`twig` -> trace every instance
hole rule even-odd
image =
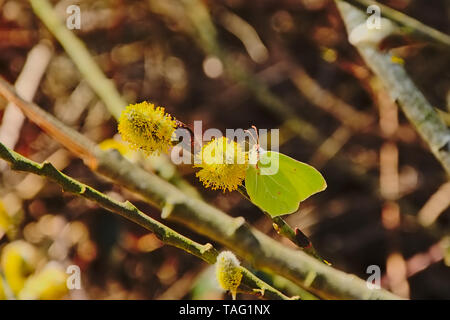
[[[184,224],[193,230],[210,238],[228,247],[245,260],[251,262],[257,269],[281,275],[304,287],[321,297],[329,298],[354,299],[398,299],[398,297],[385,290],[371,290],[366,286],[366,282],[353,275],[347,274],[324,264],[298,250],[290,249],[248,225],[242,217],[233,218],[216,208],[200,200],[187,195],[171,184],[155,175],[150,173],[131,163],[114,150],[103,151],[96,147],[94,143],[74,130],[64,125],[34,104],[26,102],[17,95],[13,87],[0,77],[0,94],[18,106],[28,117],[56,139],[85,160],[87,165],[121,185],[140,194],[149,202],[160,208],[165,208],[165,217]],[[305,283],[310,274],[315,274],[313,281]]]
[[[428,145],[434,155],[441,163],[447,174],[450,174],[450,132],[442,120],[430,104],[409,77],[402,65],[392,62],[390,54],[380,52],[375,46],[369,45],[357,45],[356,47],[366,63],[380,79],[389,93],[392,99],[398,103],[409,120],[413,124],[420,135]],[[351,5],[340,0],[336,0],[337,5],[349,33],[360,24],[365,23],[366,18],[365,14]]]
[[[437,221],[439,217],[450,205],[450,182],[447,182],[442,185],[439,188],[427,201],[421,209],[417,215],[418,220],[420,224],[426,227],[433,225]]]
[[[112,199],[104,194],[89,186],[79,182],[57,170],[50,162],[45,162],[40,164],[26,158],[6,147],[0,141],[0,157],[11,164],[11,168],[14,170],[27,172],[46,177],[60,185],[65,192],[69,192],[95,202],[102,207],[119,215],[137,224],[154,233],[164,243],[181,249],[197,257],[210,264],[215,264],[218,253],[210,243],[202,245],[193,241],[150,217],[138,209],[130,201],[120,202]],[[241,267],[243,272],[242,284],[246,285],[252,289],[245,292],[261,295],[266,298],[279,299],[287,300],[289,298],[277,290],[258,278],[245,268]]]
[[[356,132],[366,129],[374,122],[374,117],[370,115],[357,110],[327,90],[322,88],[314,79],[310,77],[304,68],[292,62],[287,67],[290,79],[297,88],[302,94],[306,98],[313,104],[332,115],[346,126]]]
[[[446,34],[428,26],[413,18],[394,9],[380,3],[376,1],[370,0],[343,0],[352,4],[357,7],[361,9],[365,12],[369,6],[374,5],[380,7],[381,11],[381,15],[407,28],[407,32],[415,34],[424,38],[438,43],[447,46],[447,50],[450,46],[450,37]]]
[[[268,57],[268,51],[266,47],[256,31],[249,23],[236,14],[228,10],[224,7],[220,7],[218,11],[219,11],[219,20],[223,27],[233,34],[241,41],[245,48],[248,54],[253,61],[257,63],[262,63],[266,61]]]
[[[343,124],[341,124],[316,150],[308,162],[312,165],[318,169],[323,168],[330,159],[336,156],[339,152],[355,133],[355,132]]]
[[[121,111],[126,105],[126,103],[119,94],[111,80],[107,79],[104,75],[102,71],[92,58],[83,42],[70,31],[61,21],[53,9],[48,0],[29,0],[34,11],[45,24],[52,34],[56,37],[70,57],[74,62],[81,73],[97,95],[104,101],[106,106],[112,115],[117,119],[120,115]]]
[[[329,264],[328,262],[318,255],[310,240],[299,228],[293,229],[283,218],[279,217],[271,217],[268,213],[261,209],[260,209],[273,223],[273,227],[277,233],[287,238],[297,246],[308,254],[322,262]],[[245,189],[242,185],[238,187],[239,193],[245,198],[251,202],[251,201]]]
[[[15,86],[18,93],[28,101],[32,100],[50,61],[52,54],[52,48],[46,43],[42,41],[32,48],[27,56],[27,59],[21,72],[16,81]],[[4,112],[0,128],[0,141],[4,142],[7,147],[14,148],[19,138],[21,129],[25,119],[25,117],[20,110],[14,104],[9,103]]]

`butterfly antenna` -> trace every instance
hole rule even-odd
[[[249,130],[245,130],[243,131],[249,134],[249,135],[253,140],[253,142],[254,140],[256,144],[258,143],[257,139],[254,137],[253,133]],[[248,143],[249,145],[251,144],[249,143]]]
[[[255,130],[256,139],[255,143],[256,142],[257,157],[257,161],[260,161],[259,160],[259,148],[260,150],[259,141],[259,136],[258,131],[255,125],[250,126]],[[258,162],[256,163],[256,167],[258,170]],[[253,138],[253,133],[252,136]]]
[[[255,131],[256,137],[257,137],[257,141],[256,141],[258,145],[259,143],[259,136],[257,127],[254,125],[252,125],[252,127]]]

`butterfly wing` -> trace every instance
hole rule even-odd
[[[247,170],[245,182],[247,192],[252,202],[273,217],[297,212],[300,202],[312,195],[326,188],[326,184],[321,174],[313,167],[277,152],[270,151],[261,153],[257,168],[251,164]]]
[[[296,190],[299,197],[297,201],[303,201],[308,198],[312,195],[321,191],[325,190],[327,186],[325,179],[319,171],[313,167],[305,163],[296,160],[290,157],[283,154],[279,153],[279,169],[289,180]]]
[[[293,187],[288,179],[284,176],[280,172],[274,175],[261,175],[261,171],[253,166],[248,167],[245,180],[246,189],[251,201],[260,208],[268,213],[273,217],[294,212],[298,209],[299,203],[297,200],[297,194],[294,187]]]

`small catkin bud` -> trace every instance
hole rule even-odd
[[[161,151],[166,152],[173,142],[172,140],[177,126],[177,121],[170,115],[166,113],[164,108],[160,107],[155,107],[153,103],[143,102],[129,105],[122,113],[119,120],[118,130],[122,137],[122,139],[130,144],[130,148],[136,150],[140,149],[149,154],[159,154]]]
[[[216,274],[217,280],[220,285],[224,290],[228,290],[232,295],[234,301],[236,298],[236,293],[242,279],[242,270],[240,267],[240,263],[236,257],[232,252],[228,251],[223,251],[218,255],[216,265]]]

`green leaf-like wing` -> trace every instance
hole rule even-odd
[[[263,152],[260,153],[260,159],[258,163],[258,168],[251,164],[247,170],[245,182],[247,192],[252,202],[273,217],[292,213],[297,211],[300,203],[311,195],[326,189],[326,182],[320,173],[313,167],[282,154],[273,151]]]
[[[280,169],[288,178],[296,189],[299,196],[299,201],[303,201],[308,198],[312,195],[321,191],[325,190],[327,186],[325,179],[319,171],[313,167],[305,163],[296,160],[290,157],[283,154],[279,153],[279,157]],[[270,154],[274,152],[266,152]]]

